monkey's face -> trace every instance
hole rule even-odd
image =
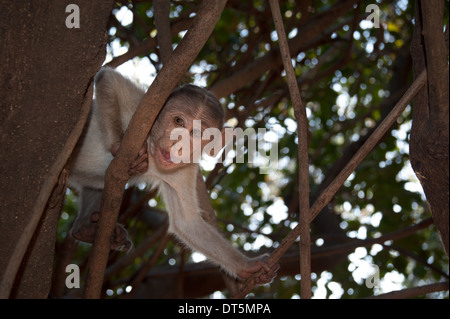
[[[175,99],[174,101],[170,100],[162,110],[154,124],[149,137],[149,152],[154,159],[158,169],[162,171],[170,171],[178,169],[194,163],[198,163],[200,159],[205,146],[211,142],[211,137],[205,138],[204,133],[205,129],[210,128],[213,121],[202,111],[202,107],[188,105],[179,99]],[[217,142],[221,143],[221,139]]]

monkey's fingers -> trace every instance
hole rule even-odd
[[[147,142],[145,141],[142,146],[138,153],[138,155],[136,161],[139,159],[146,158],[148,157],[147,151],[148,147]]]
[[[147,153],[148,146],[147,141],[145,141],[142,146],[138,154],[138,156],[140,156],[146,153]]]
[[[133,167],[128,170],[128,174],[131,176],[133,176],[137,174],[146,172],[148,168],[148,161],[146,161],[139,163],[137,166]]]
[[[266,273],[272,277],[272,278],[276,276],[279,269],[280,269],[280,265],[277,263],[276,263],[269,269],[271,270]]]
[[[144,142],[144,143],[140,150],[136,159],[131,163],[130,168],[131,170],[135,170],[138,166],[139,167],[138,172],[143,172],[147,170],[148,166],[148,157],[147,146],[147,142]],[[146,163],[147,167],[143,167],[142,163]]]
[[[267,271],[263,272],[260,276],[256,276],[255,280],[255,284],[258,285],[269,283],[275,278],[280,267],[279,264],[275,264]],[[266,268],[263,269],[266,270]]]
[[[134,168],[140,165],[141,163],[148,162],[148,155],[149,154],[145,153],[141,155],[140,155],[131,163],[130,168]]]

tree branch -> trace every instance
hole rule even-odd
[[[211,87],[211,91],[219,98],[230,94],[259,78],[269,69],[277,69],[282,63],[279,49],[275,48],[262,57],[256,60],[243,69],[237,72],[231,71],[233,75],[216,83]],[[338,1],[339,2],[328,10],[318,15],[299,28],[298,35],[288,41],[290,53],[295,56],[300,50],[311,41],[317,36],[324,32],[338,17],[347,13],[357,1],[355,0]]]
[[[358,247],[368,247],[375,244],[383,244],[387,241],[394,241],[411,235],[433,224],[432,218],[428,218],[418,223],[402,229],[383,235],[377,238],[372,238],[363,240],[357,239],[347,243],[339,244],[327,247],[320,248],[314,249],[314,257],[318,257],[332,255],[337,254],[346,253],[353,250]]]
[[[145,55],[149,53],[156,48],[157,44],[157,38],[149,38],[141,43],[141,44],[131,49],[122,55],[116,57],[106,65],[114,68],[137,56]],[[187,18],[174,23],[171,27],[171,35],[173,36],[184,30],[189,29],[192,24],[192,19]]]
[[[314,204],[312,208],[311,216],[312,220],[316,217],[319,212],[327,205],[345,181],[356,168],[363,160],[394,123],[412,99],[426,82],[427,78],[427,73],[424,71],[412,84],[407,91],[385,119],[380,124],[374,132],[361,147],[339,174],[321,194]]]
[[[409,288],[378,295],[369,297],[364,299],[403,299],[410,298],[430,293],[440,291],[449,290],[449,281],[444,282],[426,285],[418,287]]]
[[[160,54],[161,61],[163,65],[168,62],[172,53],[172,41],[170,20],[169,16],[170,12],[170,2],[166,0],[155,0],[154,3],[155,19],[155,23],[157,31],[157,38],[159,46]]]
[[[382,138],[397,119],[405,108],[418,92],[425,84],[427,80],[427,74],[424,70],[411,85],[403,96],[384,120],[380,124],[374,132],[361,147],[339,174],[321,194],[314,203],[310,211],[312,221],[331,200],[345,181],[356,168],[370,152],[377,143]],[[272,253],[269,259],[269,264],[272,265],[282,256],[295,241],[300,234],[301,226],[299,223],[285,238],[282,242]],[[243,286],[240,293],[234,298],[243,298],[253,287],[253,280],[250,278]]]
[[[277,31],[282,60],[286,72],[289,90],[293,105],[295,117],[297,121],[299,173],[299,214],[300,236],[300,266],[301,280],[301,297],[307,299],[311,299],[311,252],[310,229],[309,192],[309,171],[308,148],[308,122],[306,114],[306,110],[301,98],[293,66],[292,67],[291,57],[280,10],[277,0],[269,0],[275,25]]]
[[[149,270],[157,263],[158,259],[163,252],[165,247],[167,243],[170,238],[170,235],[166,233],[164,237],[159,241],[158,245],[152,255],[149,259],[140,269],[135,275],[130,284],[130,286],[134,288],[133,289],[131,293],[126,296],[127,300],[129,298],[135,293],[136,289],[142,282],[145,278]]]
[[[449,76],[448,55],[443,31],[444,15],[444,2],[436,1],[416,1],[416,20],[411,50],[413,61],[413,67],[415,76],[426,70],[429,76],[427,86],[420,91],[415,100],[411,132],[410,153],[411,165],[422,186],[428,202],[447,256],[449,255],[449,106]]]
[[[93,81],[92,79],[85,93],[83,102],[80,111],[79,119],[75,124],[69,136],[63,149],[58,156],[53,165],[49,170],[48,177],[44,182],[37,199],[34,205],[31,217],[23,231],[5,270],[4,275],[0,284],[0,299],[4,299],[9,297],[17,272],[31,240],[45,210],[45,207],[54,188],[58,178],[78,140],[83,130],[86,120],[88,116],[92,100],[93,90]]]

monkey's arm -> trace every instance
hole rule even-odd
[[[211,204],[209,194],[204,181],[201,171],[199,166],[197,174],[197,195],[200,212],[204,220],[209,224],[215,228],[217,228],[217,219],[213,208]]]
[[[102,68],[97,74],[95,78],[95,101],[94,112],[98,113],[97,117],[99,121],[100,127],[105,137],[105,146],[115,155],[121,140],[130,120],[141,100],[145,92],[130,80],[111,68]]]
[[[249,258],[235,248],[221,235],[219,231],[205,221],[200,214],[198,210],[201,206],[197,199],[197,193],[185,186],[193,183],[192,179],[189,181],[190,174],[183,173],[178,176],[178,183],[174,185],[175,189],[167,185],[162,185],[161,190],[164,199],[169,213],[170,222],[170,226],[169,230],[179,237],[182,241],[188,245],[193,249],[201,252],[210,260],[219,265],[232,276],[236,278],[246,279],[262,268],[266,271],[260,278],[256,278],[258,284],[270,282],[276,273],[278,266],[270,267],[267,262],[265,256],[261,256],[256,258]],[[178,187],[178,185],[184,185],[184,187]]]
[[[184,218],[184,214],[180,214],[175,217],[170,229],[174,233],[184,242],[194,249],[202,253],[211,261],[219,265],[233,277],[243,279],[249,278],[252,274],[258,272],[262,267],[265,271],[264,274],[256,279],[256,284],[261,284],[269,282],[274,278],[279,267],[277,264],[270,268],[265,255],[255,258],[250,258],[244,255],[230,244],[218,231],[204,221],[197,212],[195,215]]]
[[[110,68],[102,68],[97,74],[95,78],[96,92],[96,100],[94,112],[97,112],[100,127],[104,134],[104,142],[107,149],[115,156],[120,146],[122,138],[132,116],[140,102],[145,92],[130,80],[114,70]],[[136,159],[131,165],[128,172],[130,176],[145,172],[148,167],[147,143],[145,141]]]

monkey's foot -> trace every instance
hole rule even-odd
[[[126,229],[121,225],[120,224],[116,224],[113,234],[111,237],[111,249],[114,250],[118,251],[127,252],[131,249],[133,245],[132,241],[128,239],[128,233]]]
[[[71,232],[73,237],[77,240],[88,243],[94,243],[96,229],[99,216],[99,212],[94,212],[91,217],[91,223],[89,224],[74,225]],[[121,251],[125,252],[129,251],[133,244],[128,238],[128,234],[125,228],[121,224],[117,224],[111,237],[111,250]]]

